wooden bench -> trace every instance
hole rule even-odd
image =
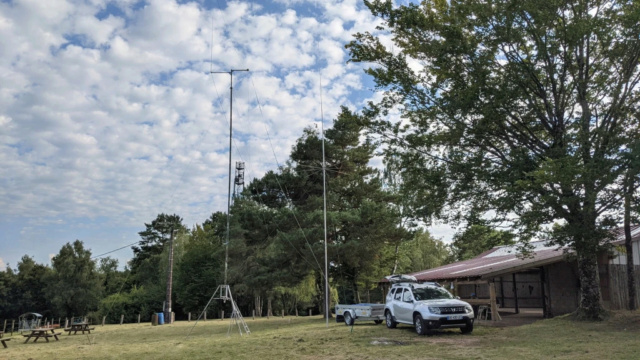
[[[0,342],[1,342],[4,348],[8,348],[8,345],[7,347],[6,342],[11,340],[11,338],[0,338]]]

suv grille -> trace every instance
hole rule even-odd
[[[462,314],[466,313],[465,307],[463,306],[460,306],[456,307],[440,307],[441,313],[442,314]]]

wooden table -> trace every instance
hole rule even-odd
[[[59,340],[58,335],[60,335],[60,333],[55,333],[55,329],[43,328],[39,328],[37,329],[33,329],[31,330],[31,334],[25,335],[22,336],[26,337],[25,343],[26,343],[31,339],[33,338],[35,343],[40,337],[45,338],[46,341],[49,342],[49,337],[54,337],[57,342]]]
[[[7,346],[6,342],[11,340],[11,338],[3,338],[3,331],[0,331],[0,343],[2,343],[3,347],[6,348],[7,348]]]
[[[83,335],[85,331],[89,333],[90,334],[92,329],[93,330],[96,328],[90,328],[88,323],[73,323],[75,324],[70,324],[70,328],[65,328],[64,331],[66,331],[71,335],[72,331],[75,335],[79,331],[81,331]]]

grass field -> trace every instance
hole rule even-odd
[[[172,325],[154,326],[143,324],[97,326],[92,335],[61,335],[60,341],[42,342],[25,344],[22,336],[15,333],[6,350],[0,347],[0,359],[214,359],[248,359],[255,360],[278,359],[545,359],[631,359],[640,357],[640,312],[617,312],[609,320],[597,323],[575,322],[566,317],[538,321],[534,324],[504,328],[477,326],[472,335],[463,335],[457,330],[442,331],[433,336],[417,336],[411,327],[401,325],[392,331],[383,325],[375,325],[371,322],[356,324],[353,328],[330,321],[328,329],[321,317],[293,317],[247,320],[252,334],[240,337],[237,326],[230,328],[228,320],[211,320],[197,323],[190,337],[186,337],[195,322],[178,322]]]

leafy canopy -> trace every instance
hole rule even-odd
[[[367,71],[384,94],[382,101],[371,103],[366,112],[370,119],[369,128],[387,142],[386,153],[402,163],[404,182],[414,191],[413,216],[426,220],[437,217],[455,222],[476,220],[491,211],[493,221],[507,223],[518,229],[521,241],[538,235],[545,224],[559,222],[562,230],[551,234],[554,242],[574,248],[578,255],[582,289],[581,307],[588,308],[591,318],[600,312],[596,267],[596,254],[602,241],[608,234],[621,203],[620,183],[628,166],[630,150],[638,143],[638,95],[640,44],[640,4],[636,2],[574,0],[568,1],[501,0],[489,1],[464,0],[454,1],[428,0],[394,8],[393,1],[364,1],[372,12],[383,21],[378,33],[358,33],[348,46],[352,61],[373,64]],[[400,112],[400,120],[392,120],[387,115],[394,109]]]

